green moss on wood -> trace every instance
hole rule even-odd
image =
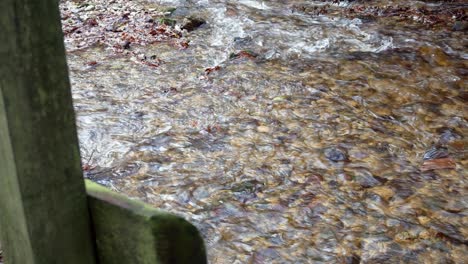
[[[180,217],[155,209],[144,203],[130,199],[124,196],[111,191],[97,184],[87,180],[86,185],[97,244],[99,264],[122,263],[133,263],[137,264],[174,263],[207,263],[203,241],[196,227]]]

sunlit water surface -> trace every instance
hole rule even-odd
[[[218,0],[169,1],[165,0],[152,3],[176,7],[172,19],[196,16],[208,21],[204,26],[183,35],[190,41],[188,49],[181,50],[165,43],[131,48],[148,56],[155,55],[162,61],[160,67],[149,67],[123,55],[116,55],[108,49],[96,47],[69,53],[68,57],[83,160],[87,166],[86,176],[113,189],[185,217],[196,225],[203,234],[211,263],[448,263],[466,263],[468,229],[466,172],[467,98],[467,31],[433,30],[414,24],[405,28],[398,24],[300,12],[295,6],[321,4],[313,1],[232,1]],[[99,63],[90,67],[90,60]]]

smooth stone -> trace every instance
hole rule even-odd
[[[270,132],[270,128],[266,126],[258,126],[257,129],[258,132],[262,133],[266,133]]]

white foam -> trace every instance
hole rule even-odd
[[[258,9],[265,10],[270,9],[270,7],[266,5],[264,1],[245,0],[239,0],[238,2],[247,6]]]

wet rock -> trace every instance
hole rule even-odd
[[[116,27],[115,29],[114,24],[109,24],[111,25],[108,25],[104,28],[108,31],[116,32]]]
[[[259,191],[263,188],[264,184],[256,180],[252,180],[248,181],[244,181],[234,185],[231,189],[231,191],[236,192],[240,192],[253,193]]]
[[[129,20],[128,17],[122,17],[120,18],[115,20],[106,26],[105,28],[107,31],[116,32],[120,32],[124,31],[127,25]]]
[[[424,59],[425,59],[430,63],[434,65],[441,66],[449,66],[450,62],[449,57],[442,49],[428,46],[424,46],[419,48],[419,52]]]
[[[175,13],[178,9],[174,7],[170,7],[164,10],[164,12],[165,15],[170,15],[174,14],[174,11]]]
[[[335,189],[339,188],[340,184],[339,182],[335,180],[332,180],[328,182],[328,187],[333,190],[334,189]]]
[[[357,264],[361,263],[361,259],[360,256],[353,254],[355,255],[345,257],[345,259],[344,263],[349,264]]]
[[[367,172],[365,173],[361,173],[355,176],[355,181],[364,188],[368,188],[376,186],[380,184],[380,182],[369,173]]]
[[[238,46],[244,46],[248,45],[252,43],[252,37],[248,36],[243,38],[239,37],[235,37],[234,40],[234,44]]]
[[[222,237],[219,231],[219,228],[216,228],[212,223],[206,222],[201,222],[197,227],[200,231],[200,232],[203,236],[206,246],[212,246],[217,244]]]
[[[410,182],[406,180],[399,179],[395,179],[388,182],[387,186],[391,187],[395,192],[395,196],[396,196],[402,199],[405,199],[409,197],[414,194],[413,184]]]
[[[346,152],[343,150],[335,147],[331,147],[324,150],[324,154],[327,159],[331,161],[338,162],[342,161],[346,161],[348,160],[348,156]]]
[[[308,217],[312,218],[319,217],[323,214],[329,210],[329,208],[324,205],[320,203],[316,203],[318,204],[309,204],[310,211],[307,212]]]
[[[386,180],[386,178],[374,175],[373,177],[381,183],[384,184],[389,181],[388,180],[387,178]]]
[[[278,253],[276,249],[270,248],[265,248],[267,249],[262,249],[253,253],[251,259],[251,263],[270,263],[276,259],[280,258],[280,254]]]
[[[176,8],[172,8],[171,16],[181,17],[185,17],[189,15],[191,11],[190,8],[182,6],[180,6]]]
[[[418,218],[417,218],[419,223],[424,226],[428,224],[431,220],[429,217],[425,216],[418,216]]]
[[[142,117],[145,116],[146,113],[141,111],[134,111],[136,112],[132,113],[131,117],[134,118],[136,118],[137,119]]]
[[[84,10],[87,11],[91,11],[95,9],[95,6],[93,5],[89,5],[85,7]]]
[[[194,30],[198,28],[206,23],[206,21],[202,19],[194,17],[190,17],[184,19],[181,24],[181,29],[189,31],[189,32]]]
[[[137,55],[137,59],[139,60],[143,60],[141,61],[146,60],[146,58],[145,54],[141,53]]]
[[[442,158],[447,158],[449,155],[448,149],[444,147],[435,147],[435,146],[433,147],[424,153],[423,160],[430,160]]]
[[[282,164],[275,168],[275,172],[272,174],[277,177],[282,181],[291,179],[290,178],[293,170],[293,166],[290,164]]]
[[[268,133],[270,132],[270,128],[266,126],[258,126],[257,129],[258,132],[263,133]]]
[[[352,177],[348,174],[344,173],[341,173],[337,175],[337,179],[339,182],[343,182],[352,181]]]
[[[202,200],[210,197],[211,194],[213,190],[212,191],[208,185],[204,185],[202,186],[201,186],[194,191],[193,192],[193,196],[197,201]]]
[[[464,138],[453,129],[444,127],[446,128],[442,128],[437,131],[440,135],[439,140],[439,144],[446,144],[452,142],[452,141],[461,139]]]
[[[457,227],[453,225],[445,223],[439,222],[432,222],[429,224],[431,228],[438,232],[437,235],[440,238],[444,238],[455,244],[467,244],[468,242],[467,238],[464,236],[462,231]]]
[[[123,49],[130,49],[130,46],[131,42],[129,41],[124,41],[121,45]]]
[[[366,238],[362,240],[363,253],[361,257],[363,263],[397,263],[397,261],[391,261],[398,256],[402,249],[400,245],[393,241],[393,239],[382,237],[369,237],[371,238]]]
[[[403,232],[399,233],[398,232],[395,236],[395,241],[399,243],[403,243],[408,242],[417,238],[417,235],[411,233],[406,231]]]
[[[124,163],[120,165],[113,169],[112,174],[113,177],[121,178],[128,177],[134,177],[144,175],[146,171],[147,167],[146,165],[142,165],[141,163],[134,162],[130,162],[128,163]]]
[[[456,21],[452,27],[452,30],[455,31],[464,31],[468,29],[468,23],[465,21]]]

